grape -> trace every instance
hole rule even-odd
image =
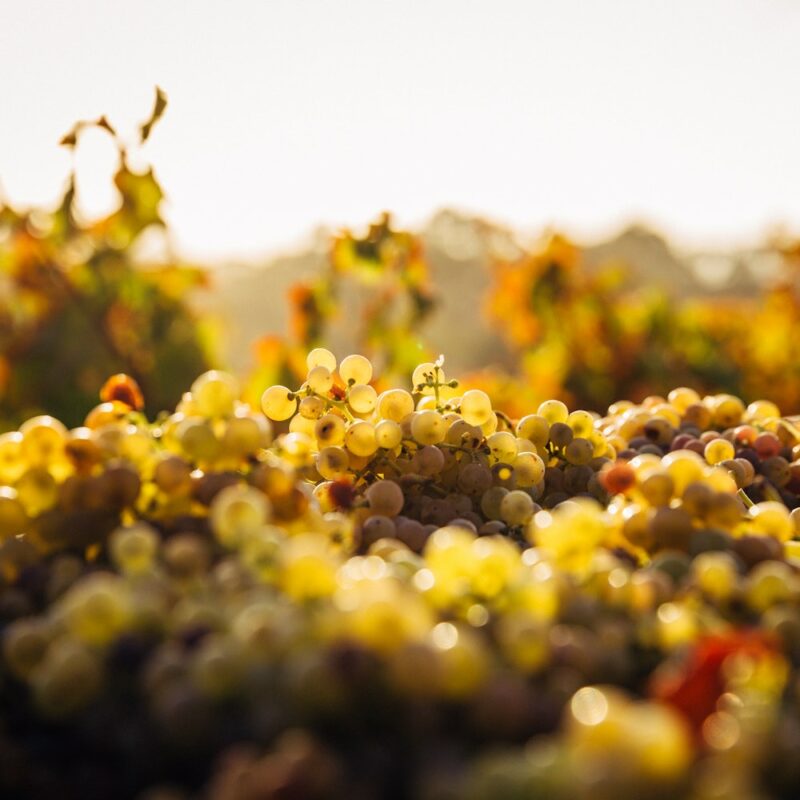
[[[0,540],[10,538],[24,533],[29,524],[29,519],[22,504],[18,498],[16,490],[9,487],[0,487]]]
[[[502,500],[500,504],[500,515],[503,521],[510,525],[515,526],[522,525],[530,521],[534,513],[534,503],[530,495],[521,490],[515,490],[508,493]]]
[[[376,441],[379,447],[386,449],[393,449],[397,447],[401,444],[403,435],[402,428],[398,423],[391,419],[382,419],[375,427],[375,431]]]
[[[236,484],[223,489],[215,498],[211,508],[210,519],[215,534],[220,543],[229,548],[237,547],[251,534],[258,530],[267,521],[270,509],[268,499],[260,492],[253,488]]]
[[[413,460],[415,465],[415,469],[419,474],[427,476],[433,476],[439,473],[444,468],[445,458],[443,452],[437,447],[430,445],[426,445],[419,450],[415,455]]]
[[[570,464],[581,465],[588,464],[594,456],[594,447],[589,440],[582,438],[574,438],[568,443],[564,449],[564,457]]]
[[[414,402],[411,394],[401,389],[391,389],[381,394],[378,400],[378,412],[384,420],[390,420],[399,423],[414,411]]]
[[[306,358],[307,369],[310,371],[319,366],[323,367],[332,373],[337,368],[337,362],[335,356],[329,350],[322,348],[315,348],[309,352]]]
[[[295,412],[297,406],[297,402],[292,393],[286,386],[276,385],[266,389],[262,396],[261,401],[262,409],[267,417],[276,421],[283,421],[289,419]]]
[[[403,493],[399,486],[394,482],[386,480],[380,480],[371,485],[365,493],[372,513],[388,517],[396,517],[401,511],[405,501]]]
[[[320,418],[315,425],[315,435],[320,446],[335,445],[339,445],[343,443],[345,439],[346,427],[344,420],[339,416],[333,413],[329,413]]]
[[[446,383],[445,375],[442,369],[436,365],[430,362],[426,362],[417,366],[414,370],[412,376],[412,384],[414,391],[418,391],[424,394],[432,394],[434,390],[428,383],[429,378],[431,381],[438,379],[438,383]]]
[[[460,406],[460,413],[465,422],[471,425],[482,426],[486,424],[491,418],[493,413],[491,401],[488,395],[484,391],[472,389],[464,393],[461,399]]]
[[[22,436],[20,448],[22,458],[29,466],[47,466],[63,454],[67,438],[67,431],[63,424],[51,416],[43,415],[29,419],[20,426],[19,432]]]
[[[371,381],[373,372],[372,365],[368,359],[360,355],[349,355],[343,359],[339,366],[339,374],[345,384],[367,384]]]
[[[359,414],[367,414],[372,412],[377,406],[377,394],[374,388],[368,385],[362,384],[356,384],[350,387],[348,398],[348,402],[353,411]]]
[[[327,480],[335,480],[344,476],[347,472],[349,464],[348,452],[344,448],[337,446],[330,446],[322,448],[317,456],[316,467],[321,476]]]
[[[127,574],[134,574],[145,573],[152,569],[158,551],[159,541],[157,533],[148,525],[141,523],[130,527],[117,529],[109,539],[109,549],[112,560],[121,571]]]
[[[316,366],[309,370],[306,381],[309,388],[314,392],[320,395],[327,395],[333,386],[333,374],[326,366]],[[314,398],[306,398],[306,400],[311,400]]]
[[[723,438],[714,438],[705,445],[704,455],[709,464],[716,465],[726,460],[733,459],[735,455],[735,450],[732,443]]]
[[[356,421],[348,427],[344,439],[344,444],[348,451],[354,455],[367,457],[373,455],[379,447],[376,437],[375,427],[370,423],[363,421]]]
[[[556,423],[565,424],[569,416],[569,411],[567,407],[563,402],[556,400],[547,400],[540,405],[536,413],[540,416],[545,419],[547,423],[551,426]]]
[[[190,390],[198,413],[206,417],[228,416],[233,413],[235,403],[239,395],[239,385],[235,378],[228,373],[216,370],[212,370],[203,374],[196,379]]]
[[[444,440],[447,430],[447,424],[444,419],[438,412],[431,410],[418,411],[414,413],[411,419],[411,433],[414,439],[421,445],[431,445],[440,443]]]
[[[549,434],[550,424],[545,418],[538,415],[529,415],[522,418],[518,423],[516,427],[516,433],[518,437],[524,438],[534,443],[538,447],[544,447],[549,440]]]
[[[490,450],[491,459],[492,463],[500,462],[507,463],[512,463],[518,454],[516,439],[513,434],[507,431],[500,431],[494,433],[487,437],[486,442]]]

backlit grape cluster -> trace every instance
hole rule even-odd
[[[235,378],[217,370],[200,375],[173,413],[147,420],[139,387],[125,375],[111,377],[82,427],[69,430],[51,416],[34,417],[0,439],[0,796],[23,798],[374,798],[501,800],[513,798],[788,798],[800,784],[800,588],[798,538],[800,430],[769,401],[746,405],[730,395],[701,397],[686,387],[639,403],[617,402],[602,416],[549,400],[516,421],[493,409],[490,396],[445,376],[443,358],[417,367],[410,387],[379,391],[369,359],[317,349],[309,353],[303,385],[269,387],[258,409],[241,402]]]

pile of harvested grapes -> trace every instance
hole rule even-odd
[[[428,800],[683,798],[702,800],[794,797],[800,782],[800,509],[800,429],[765,399],[746,406],[733,395],[700,396],[687,387],[637,403],[617,402],[603,417],[550,400],[517,421],[495,411],[484,391],[461,392],[439,361],[418,366],[411,387],[377,392],[371,361],[316,348],[307,356],[308,379],[296,389],[272,385],[256,409],[240,402],[236,379],[216,370],[199,377],[173,413],[149,422],[137,383],[122,374],[109,379],[83,426],[69,431],[54,417],[38,416],[0,437],[0,795],[5,798],[116,798],[242,800],[409,798]]]

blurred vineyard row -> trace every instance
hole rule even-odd
[[[473,331],[479,319],[499,342],[497,363],[467,375],[463,383],[488,391],[502,411],[517,417],[546,398],[559,397],[573,406],[603,410],[616,398],[642,399],[681,384],[753,398],[770,396],[788,413],[800,412],[800,245],[788,242],[771,245],[781,264],[780,272],[746,295],[725,292],[672,294],[637,278],[631,264],[588,265],[584,249],[560,234],[550,233],[535,245],[512,254],[488,256],[489,280],[476,306],[465,298],[453,333]],[[105,118],[76,125],[61,144],[74,149],[87,126],[102,128],[118,144],[119,166],[113,179],[120,198],[118,209],[102,220],[86,222],[76,210],[74,173],[57,208],[18,210],[8,203],[0,204],[0,426],[5,429],[44,409],[75,425],[93,405],[96,389],[110,373],[127,372],[144,387],[150,414],[175,405],[183,388],[208,366],[226,366],[211,316],[195,310],[197,292],[213,294],[221,273],[174,259],[152,265],[137,256],[142,235],[154,229],[166,233],[160,207],[164,195],[152,169],[136,171],[129,166],[128,148]],[[428,331],[444,297],[460,289],[434,281],[421,237],[394,227],[385,214],[361,234],[345,231],[331,237],[324,261],[315,272],[294,282],[284,297],[289,316],[285,331],[256,337],[244,378],[248,396],[256,400],[267,385],[302,382],[307,349],[345,339],[349,350],[361,351],[376,363],[385,383],[406,382],[414,365],[436,354],[437,340]],[[152,115],[140,129],[136,145],[145,143],[166,102],[159,92]]]

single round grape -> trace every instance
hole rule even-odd
[[[22,434],[16,430],[0,434],[0,482],[10,485],[14,483],[25,470],[27,466],[22,449]]]
[[[397,447],[401,444],[403,436],[402,428],[399,423],[391,419],[382,419],[375,427],[375,431],[376,441],[379,447],[386,449],[393,449]]]
[[[320,447],[331,445],[339,445],[344,442],[346,427],[345,421],[337,414],[329,413],[318,419],[315,425],[315,435]]]
[[[705,552],[696,556],[692,563],[692,572],[697,584],[705,594],[719,601],[724,602],[730,599],[736,590],[738,579],[738,572],[735,559],[727,552]]]
[[[516,432],[517,436],[529,440],[537,447],[544,448],[549,440],[550,423],[543,417],[538,415],[528,415],[522,418],[518,423],[516,427]]]
[[[771,418],[780,418],[781,415],[779,407],[773,402],[765,400],[759,400],[749,404],[745,412],[745,416],[748,421],[762,421]]]
[[[515,490],[508,493],[502,500],[500,506],[500,518],[510,526],[517,526],[526,524],[532,519],[534,512],[534,502],[528,493],[521,490]]]
[[[669,402],[679,413],[684,413],[690,406],[701,403],[701,398],[695,390],[685,387],[679,387],[669,392],[667,398]]]
[[[490,520],[501,518],[501,504],[506,495],[510,492],[508,489],[502,486],[493,486],[482,493],[480,504],[481,510],[485,517]]]
[[[413,437],[419,444],[426,445],[438,444],[443,441],[447,431],[447,424],[442,415],[435,411],[431,410],[426,410],[413,413],[411,420],[411,432]]]
[[[190,390],[198,412],[201,415],[209,417],[227,416],[233,413],[235,404],[239,396],[240,391],[238,381],[229,373],[216,370],[211,370],[200,375],[193,383]]]
[[[306,358],[307,369],[310,371],[319,366],[326,368],[331,373],[336,370],[337,364],[336,356],[328,350],[324,348],[315,348],[310,351]]]
[[[555,422],[551,424],[549,433],[550,441],[556,448],[561,449],[565,448],[573,439],[574,435],[572,429],[565,423],[559,422]]]
[[[344,439],[344,444],[348,451],[354,455],[366,457],[372,456],[378,450],[378,445],[376,437],[375,428],[372,424],[365,421],[356,421],[348,426]]]
[[[518,487],[523,488],[527,488],[535,485],[543,480],[545,471],[545,464],[538,454],[530,452],[521,452],[513,462],[513,465],[517,480]]]
[[[50,472],[43,467],[31,467],[18,480],[15,485],[18,499],[22,504],[28,517],[36,517],[55,506],[58,500],[59,492],[58,483]]]
[[[480,428],[470,424],[460,418],[454,421],[448,429],[445,437],[445,441],[450,444],[472,450],[477,449],[484,442],[484,435]]]
[[[365,495],[369,503],[370,511],[375,514],[392,518],[398,515],[402,511],[405,499],[402,489],[397,483],[387,480],[379,480],[371,485],[366,491]]]
[[[288,419],[294,414],[297,407],[297,402],[293,394],[286,386],[276,385],[266,389],[261,398],[261,406],[266,416],[275,421],[283,421]]]
[[[347,472],[349,464],[348,452],[343,448],[339,446],[329,446],[321,449],[317,456],[316,463],[317,470],[321,476],[327,480],[335,480],[344,476]]]
[[[327,395],[333,386],[333,374],[326,366],[316,366],[309,371],[307,377],[306,382],[309,388],[314,392],[320,395]]]
[[[428,385],[429,380],[433,381],[438,379],[438,383],[446,383],[445,372],[435,364],[430,362],[426,362],[417,366],[412,373],[412,384],[414,392],[420,392],[424,394],[433,394],[434,388]]]
[[[272,439],[272,429],[268,419],[262,415],[248,414],[241,414],[237,412],[234,416],[229,417],[225,422],[224,432],[221,439],[221,450],[224,455],[231,456],[235,458],[244,458],[254,454],[262,448],[268,447]]]
[[[13,622],[5,629],[2,641],[2,652],[5,662],[12,673],[18,678],[27,680],[33,671],[45,656],[49,644],[52,638],[52,632],[48,623],[43,618],[23,618]]]
[[[339,374],[346,385],[355,384],[369,384],[372,378],[373,372],[373,368],[371,363],[365,356],[355,354],[347,356],[343,359],[339,366]]]
[[[212,504],[210,514],[210,522],[217,539],[224,547],[233,548],[240,546],[247,536],[252,534],[265,524],[269,516],[270,506],[268,498],[261,492],[254,488],[240,484],[235,484],[224,489],[218,493]]]
[[[551,426],[555,423],[560,423],[565,424],[569,416],[569,411],[566,405],[558,400],[553,399],[542,402],[537,411],[537,415],[543,417]]]
[[[466,464],[459,469],[458,478],[458,486],[469,495],[478,496],[491,487],[493,482],[493,477],[490,469],[484,465],[476,462],[472,462]]]
[[[469,425],[482,426],[490,420],[493,414],[492,404],[488,395],[481,390],[472,389],[464,393],[460,402],[460,413],[462,417]]]
[[[406,417],[414,411],[414,401],[412,395],[408,392],[402,389],[390,389],[380,395],[378,402],[378,412],[383,419],[393,421],[399,423]]]
[[[20,426],[19,431],[22,435],[21,448],[22,458],[31,466],[45,466],[62,455],[68,438],[68,431],[61,422],[51,416],[44,415],[30,418]]]
[[[733,427],[740,423],[745,410],[743,402],[738,398],[732,395],[724,395],[719,395],[714,398],[712,414],[714,423],[722,429]]]
[[[11,538],[25,532],[29,524],[29,519],[22,504],[19,500],[15,489],[3,486],[0,490],[0,540]]]
[[[704,454],[706,461],[710,464],[715,465],[735,457],[735,449],[733,444],[724,438],[714,438],[705,445]]]
[[[121,571],[127,574],[139,574],[147,572],[153,567],[159,548],[159,537],[155,530],[150,526],[144,523],[138,523],[129,527],[118,528],[111,536],[109,540],[109,550],[112,561]]]
[[[369,547],[376,542],[382,539],[390,539],[396,537],[397,531],[394,520],[387,516],[378,514],[374,514],[364,521],[361,531],[362,547]]]
[[[584,465],[589,463],[594,456],[594,445],[587,439],[578,437],[569,442],[564,449],[564,457],[570,464],[579,465]]]
[[[588,411],[582,410],[577,410],[570,413],[567,418],[566,422],[572,429],[576,437],[586,438],[594,429],[594,417]]]
[[[752,529],[764,535],[769,535],[782,542],[788,541],[794,534],[794,524],[791,518],[789,510],[781,503],[773,501],[765,501],[754,505],[749,510]]]
[[[348,403],[353,410],[359,414],[368,414],[375,410],[377,403],[377,394],[374,388],[367,384],[356,384],[351,386],[348,395]]]
[[[190,417],[183,420],[178,426],[176,433],[181,448],[188,457],[195,461],[201,462],[212,461],[219,456],[221,449],[221,443],[209,421],[201,417]]]
[[[414,456],[413,460],[415,469],[419,474],[426,476],[434,476],[441,472],[445,464],[445,456],[441,449],[432,445],[425,445]]]
[[[487,437],[486,443],[490,450],[490,459],[493,463],[500,462],[512,464],[518,453],[516,438],[513,434],[507,431],[498,431]]]
[[[674,492],[674,482],[671,476],[665,472],[657,471],[652,473],[640,482],[639,488],[648,503],[653,506],[666,506],[671,502]]]
[[[155,483],[159,489],[167,494],[188,494],[191,490],[191,467],[184,459],[177,455],[166,455],[157,462],[154,470],[153,477]]]

